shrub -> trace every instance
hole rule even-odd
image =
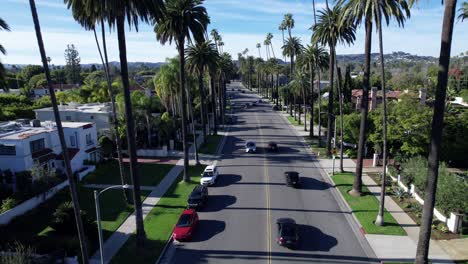
[[[19,172],[15,173],[16,183],[16,188],[18,193],[20,193],[20,195],[27,196],[31,193],[32,187],[32,177],[30,172],[28,171],[22,171],[24,172]]]
[[[53,215],[53,219],[51,225],[50,225],[56,232],[60,234],[69,235],[76,234],[77,230],[76,225],[74,214],[74,208],[72,202],[65,202],[57,207],[57,208]],[[96,234],[96,227],[93,221],[87,214],[84,210],[80,212],[83,223],[83,226],[87,234]]]
[[[4,199],[1,205],[0,212],[1,213],[3,213],[14,208],[18,203],[14,198],[11,197]]]

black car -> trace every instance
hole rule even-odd
[[[245,91],[243,90],[240,92],[245,93]]]
[[[276,220],[278,230],[277,239],[277,243],[282,246],[290,248],[297,248],[299,245],[299,232],[298,227],[294,219],[288,218],[280,218]]]
[[[279,109],[280,108],[276,105],[275,104],[272,108],[273,111],[278,111]]]
[[[267,147],[268,151],[273,152],[278,152],[279,148],[276,142],[270,141],[272,142],[269,142]]]
[[[300,184],[300,177],[298,172],[294,171],[287,171],[283,174],[285,175],[286,183],[287,186],[298,187]]]
[[[187,201],[187,208],[199,209],[205,205],[208,197],[208,186],[198,185],[196,186],[195,186]]]

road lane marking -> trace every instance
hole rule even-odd
[[[266,181],[266,198],[267,206],[266,204],[267,214],[267,263],[270,264],[272,263],[271,255],[272,249],[271,233],[272,227],[271,220],[270,199],[270,193],[269,176],[267,163],[266,158],[266,154],[265,149],[266,148],[262,147],[263,161],[264,174]],[[258,114],[256,113],[255,112],[255,116],[257,124],[257,128],[259,132],[261,141],[263,142],[263,134],[259,124]]]

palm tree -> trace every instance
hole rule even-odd
[[[218,59],[219,55],[214,44],[210,41],[206,41],[204,42],[190,45],[187,49],[185,54],[188,68],[192,73],[196,73],[198,77],[199,94],[201,101],[201,118],[203,130],[203,137],[206,141],[206,128],[207,112],[205,100],[205,90],[203,86],[203,75],[208,65],[216,63]]]
[[[2,19],[0,17],[0,30],[3,30],[10,31],[9,25]],[[5,77],[5,72],[3,64],[2,64],[0,60],[0,82],[4,82],[3,81]],[[6,55],[6,51],[4,47],[0,44],[0,53]]]
[[[310,106],[311,110],[310,117],[310,121],[309,136],[311,139],[314,135],[313,129],[314,111],[314,76],[316,70],[319,77],[320,71],[328,67],[329,61],[329,54],[325,50],[325,49],[316,45],[308,45],[305,49],[302,55],[304,59],[305,66],[308,70],[310,79],[309,81],[311,97]],[[318,97],[320,101],[320,88],[318,93]]]
[[[64,0],[64,3],[67,4],[67,8],[71,8],[74,19],[79,23],[87,30],[93,30],[97,47],[105,74],[107,87],[111,102],[112,110],[112,118],[114,139],[116,145],[121,183],[123,185],[127,183],[127,181],[123,164],[122,146],[121,139],[118,133],[119,121],[117,114],[117,108],[115,100],[115,93],[112,87],[112,82],[110,74],[105,32],[105,25],[101,10],[103,7],[101,2],[93,2],[91,3],[98,5],[91,9],[86,8],[83,1],[73,0]],[[102,54],[95,27],[99,22],[101,25],[102,40],[104,57]],[[127,195],[127,190],[123,189],[123,195],[125,202],[129,201]]]
[[[463,20],[468,18],[468,2],[465,2],[461,5],[463,6],[459,9],[460,15],[458,17],[462,22]]]
[[[450,64],[450,57],[455,16],[457,0],[446,0],[442,29],[441,46],[439,60],[438,76],[432,123],[430,149],[428,159],[428,165],[427,182],[424,194],[425,194],[421,224],[415,262],[417,264],[424,264],[428,263],[428,258],[432,221],[436,195],[439,164],[439,156],[442,140],[443,124],[448,77],[448,72]],[[413,1],[410,1],[410,7],[411,5]]]
[[[46,78],[54,114],[61,147],[64,160],[65,171],[69,182],[70,193],[72,200],[74,213],[77,229],[81,252],[82,260],[85,264],[89,263],[88,252],[84,230],[80,212],[80,207],[77,192],[75,180],[72,173],[71,166],[64,134],[64,132],[61,120],[54,88],[53,88],[44,45],[36,7],[34,0],[29,0],[37,40],[41,58]]]
[[[270,56],[269,51],[269,44],[270,44],[268,39],[265,39],[263,43],[265,47],[266,53],[266,60],[269,60]]]
[[[140,20],[147,23],[151,20],[158,21],[161,19],[164,8],[164,3],[162,0],[144,1],[135,0],[119,1],[114,1],[106,0],[104,3],[104,8],[97,7],[102,18],[111,26],[117,27],[117,34],[119,51],[121,78],[123,89],[123,93],[125,108],[125,117],[126,133],[128,145],[128,150],[130,162],[130,174],[133,186],[133,201],[135,209],[137,243],[138,248],[142,248],[145,240],[145,234],[143,220],[140,185],[140,181],[137,166],[137,161],[134,123],[131,98],[130,95],[130,85],[128,73],[128,68],[126,44],[125,33],[125,20],[127,20],[130,26],[134,26],[137,31]],[[89,5],[100,1],[94,1],[88,0]]]
[[[159,41],[163,44],[175,42],[179,53],[180,66],[180,80],[182,123],[182,132],[184,156],[184,181],[190,182],[188,149],[187,134],[187,125],[186,92],[185,59],[185,40],[188,39],[190,43],[192,36],[197,43],[202,43],[205,39],[206,28],[210,21],[207,13],[205,7],[201,6],[204,0],[171,0],[166,2],[166,9],[163,20],[155,25],[154,30]]]
[[[256,46],[258,50],[259,54],[259,58],[261,58],[261,50],[260,52],[261,47],[261,43],[257,43]]]
[[[283,19],[284,24],[288,30],[289,38],[293,38],[292,37],[291,31],[293,27],[294,29],[295,23],[293,17],[294,16],[290,13],[288,13],[284,15],[284,21]]]
[[[303,46],[300,39],[296,37],[291,37],[293,38],[288,38],[285,44],[282,48],[283,50],[283,55],[285,56],[289,56],[290,58],[290,77],[293,78],[294,72],[294,60],[295,56],[299,54],[302,50]],[[292,108],[291,106],[290,109],[290,115],[292,115]],[[291,100],[289,100],[290,104],[290,107],[291,105]],[[295,110],[295,114],[296,116],[296,112]]]
[[[219,33],[217,29],[212,29],[210,33],[216,46],[218,52],[220,52],[219,49],[218,42],[220,41],[220,37]]]
[[[271,41],[273,37],[273,34],[272,33],[268,33],[266,38],[268,39],[268,42],[270,46],[273,56],[273,58],[275,58],[276,59],[273,47],[272,41]]]
[[[327,9],[323,11],[319,11],[319,22],[315,24],[312,28],[314,32],[312,37],[313,43],[320,43],[323,45],[328,45],[330,50],[329,69],[329,78],[330,82],[329,89],[327,136],[327,156],[330,156],[331,152],[331,141],[333,118],[333,101],[334,97],[333,93],[334,81],[335,59],[336,53],[335,48],[338,43],[349,44],[353,43],[355,39],[355,31],[356,29],[354,25],[343,20],[342,14],[343,8],[338,4],[331,9]]]

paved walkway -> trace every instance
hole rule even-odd
[[[133,212],[122,224],[104,243],[104,263],[109,263],[112,258],[117,254],[120,249],[135,231],[136,229],[136,222],[135,215]],[[161,181],[157,187],[152,187],[152,191],[142,203],[143,220],[159,201],[160,199],[170,187],[183,170],[183,159],[180,159]],[[100,252],[99,250],[90,258],[90,263],[95,264],[100,263]],[[199,161],[203,164],[209,164],[212,162],[204,159]],[[194,145],[189,149],[189,153],[194,153]],[[202,139],[201,135],[197,138],[197,142],[201,143]],[[191,165],[195,163],[195,160],[190,160]]]
[[[417,243],[419,235],[419,227],[390,197],[386,196],[385,203],[385,207],[408,234],[407,236],[400,236],[378,235],[364,234],[367,240],[379,259],[383,261],[413,261],[415,256]],[[431,240],[429,256],[433,263],[452,263],[452,260],[464,260],[468,259],[468,239],[455,239],[453,240]],[[364,172],[368,171],[364,168],[363,181],[371,193],[375,194],[376,198],[380,200],[380,187]],[[320,165],[328,175],[332,174],[333,163],[332,159],[317,159]],[[356,166],[355,162],[351,159],[345,158],[343,162],[344,171],[354,171]],[[294,126],[298,134],[304,136],[309,134],[303,130],[303,126]],[[339,159],[335,159],[335,173],[339,164]],[[368,168],[369,171],[375,171],[375,168]],[[289,115],[284,112],[283,115]]]
[[[82,186],[86,188],[97,189],[103,189],[114,186],[116,185],[100,184],[83,184]],[[141,191],[142,190],[149,191],[153,191],[157,189],[157,186],[140,186]]]

